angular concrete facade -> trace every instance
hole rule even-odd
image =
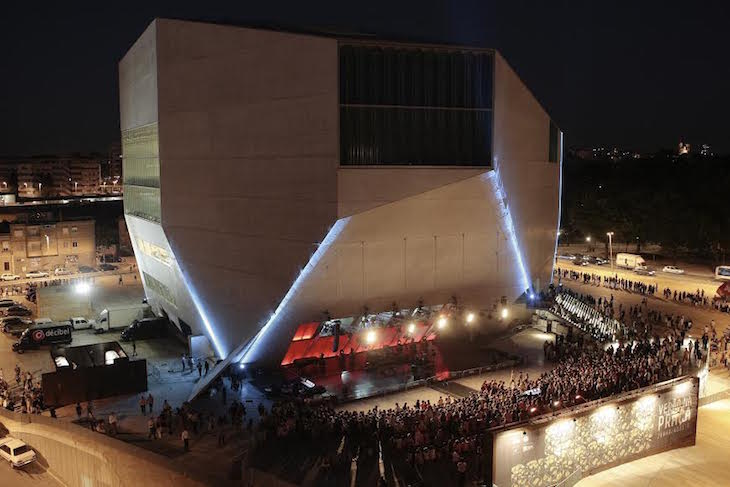
[[[180,21],[155,20],[120,62],[120,100],[125,171],[125,214],[150,303],[189,333],[207,335],[216,354],[230,362],[278,364],[299,322],[322,319],[324,309],[334,316],[353,316],[367,309],[386,310],[394,302],[403,307],[447,302],[452,295],[469,306],[488,307],[504,295],[511,300],[549,283],[559,217],[560,155],[549,117],[498,53],[481,49],[493,60],[492,105],[480,110],[490,118],[491,157],[474,165],[342,164],[342,107],[338,50],[349,40]],[[423,50],[470,49],[422,45]]]

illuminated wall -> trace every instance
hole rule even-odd
[[[488,307],[503,296],[512,302],[527,289],[546,285],[551,274],[557,223],[559,177],[557,127],[496,50],[382,43],[362,44],[334,38],[157,18],[120,62],[120,116],[124,151],[126,220],[151,306],[194,335],[206,334],[217,356],[259,365],[278,365],[299,322],[320,319],[324,309],[337,316],[355,315],[365,306],[372,310],[389,309],[394,300],[404,307],[447,302],[454,295],[467,306]],[[350,52],[378,67],[380,56],[396,70],[373,71],[349,64]],[[432,74],[443,68],[451,74],[434,85]]]
[[[695,441],[699,385],[698,378],[691,377],[654,388],[645,388],[644,392],[626,394],[608,402],[587,405],[579,411],[562,414],[555,418],[537,418],[529,423],[494,433],[493,438],[493,482],[496,486],[531,487],[551,485],[560,482],[577,470],[584,476],[642,457],[670,449],[693,445]]]

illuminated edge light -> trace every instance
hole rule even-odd
[[[291,300],[298,292],[302,284],[307,277],[314,269],[328,249],[332,245],[343,230],[351,218],[347,217],[336,221],[318,247],[305,266],[301,271],[290,288],[268,320],[259,331],[243,351],[241,357],[233,360],[243,365],[247,357],[256,350],[256,346],[260,338],[267,333],[268,329]]]
[[[503,228],[505,234],[507,235],[513,249],[519,269],[519,273],[522,279],[521,293],[527,290],[532,293],[532,286],[524,262],[523,256],[517,240],[513,219],[506,200],[506,194],[502,186],[501,178],[499,174],[499,168],[495,161],[495,169],[486,174],[492,184],[493,190],[502,214]]]
[[[558,211],[557,226],[555,236],[555,248],[552,261],[551,280],[551,284],[553,281],[558,249],[558,244],[561,225],[562,207],[562,191],[563,159],[563,132],[560,130],[560,148],[559,171],[559,183],[558,206]]]
[[[224,359],[227,355],[218,338],[215,333],[213,328],[205,311],[201,300],[194,288],[180,268],[178,263],[178,269],[182,278],[183,283],[188,292],[195,307],[201,319],[217,353],[218,353],[219,358]]]

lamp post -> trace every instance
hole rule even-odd
[[[614,268],[613,256],[612,251],[612,237],[614,234],[614,232],[607,232],[606,236],[607,235],[609,239],[609,255],[612,271]]]

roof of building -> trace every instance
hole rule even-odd
[[[397,38],[398,36],[383,37],[371,32],[362,32],[342,30],[335,27],[315,26],[288,25],[271,22],[245,22],[227,18],[205,20],[180,18],[165,18],[155,20],[165,20],[190,22],[268,31],[291,34],[305,35],[315,37],[327,37],[345,43],[379,46],[443,49],[495,52],[494,48],[479,46],[468,46],[435,41],[430,39]]]

